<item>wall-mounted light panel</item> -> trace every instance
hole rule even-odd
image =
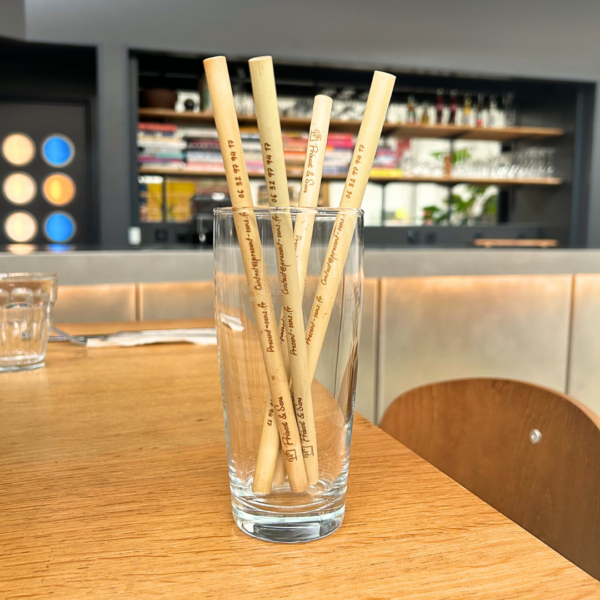
[[[86,114],[85,107],[77,104],[0,103],[0,245],[17,244],[52,244],[85,243],[93,226],[89,195]]]

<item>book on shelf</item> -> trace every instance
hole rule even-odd
[[[156,138],[138,137],[137,142],[138,147],[145,148],[155,148],[186,149],[187,145],[186,140],[174,139]]]
[[[220,151],[220,147],[218,139],[194,138],[187,138],[187,150],[206,150],[210,149]]]
[[[197,162],[218,163],[223,164],[223,162],[221,154],[199,151],[190,151],[188,150],[186,155],[188,162]]]
[[[207,162],[204,161],[200,162],[187,162],[186,169],[190,171],[201,171],[215,173],[224,173],[224,167],[223,163],[213,162]]]
[[[178,129],[177,125],[151,122],[140,122],[138,125],[138,130],[150,134],[157,133],[155,134],[165,135],[174,134]]]
[[[372,168],[370,175],[371,177],[392,178],[402,178],[403,174],[402,170],[397,168]]]
[[[172,170],[174,172],[185,170],[187,167],[186,163],[182,161],[171,161],[166,162],[154,161],[141,161],[141,165],[144,169],[145,172],[151,172],[152,169],[156,169],[160,172],[166,169]]]

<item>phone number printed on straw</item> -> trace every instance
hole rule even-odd
[[[232,140],[228,140],[227,144],[229,149],[229,156],[232,168],[232,170],[235,174],[234,178],[234,182],[236,187],[235,191],[237,195],[238,199],[245,199],[245,195],[244,190],[238,188],[243,188],[243,180],[241,176],[237,175],[240,172],[241,168],[238,163],[239,157],[238,153],[235,149],[235,142]]]
[[[365,145],[359,145],[357,153],[351,173],[353,177],[348,179],[348,180],[345,192],[345,199],[352,199],[353,190],[348,188],[352,188],[356,185],[356,180],[355,178],[358,174],[360,169],[363,156],[362,154],[365,149]]]
[[[264,144],[263,161],[266,167],[265,171],[265,175],[270,202],[275,205],[277,204],[278,197],[276,193],[277,190],[275,178],[275,170],[269,166],[273,164],[273,157],[271,153],[271,145],[265,142]]]

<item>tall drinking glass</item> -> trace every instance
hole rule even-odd
[[[311,329],[309,318],[326,258],[336,219],[343,218],[355,224],[340,284],[337,289],[329,323],[311,387],[317,440],[318,482],[302,492],[292,492],[283,467],[285,460],[280,449],[271,492],[259,493],[253,492],[253,482],[265,411],[271,399],[258,334],[262,324],[256,323],[250,299],[252,287],[248,286],[234,222],[234,213],[245,209],[215,209],[214,255],[215,307],[223,402],[226,430],[233,517],[239,528],[250,535],[264,540],[287,543],[315,540],[330,534],[340,526],[344,517],[356,381],[358,341],[363,279],[362,265],[363,245],[362,211],[354,209],[305,208],[293,209],[254,209],[262,247],[264,265],[276,316],[280,319],[282,303],[271,220],[272,215],[288,213],[295,223],[314,221],[303,298],[304,325],[308,336]],[[332,260],[344,261],[341,242]],[[306,458],[313,449],[302,447]],[[281,344],[278,331],[275,343]],[[285,339],[282,348],[287,352]]]

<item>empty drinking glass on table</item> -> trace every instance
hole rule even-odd
[[[57,297],[58,275],[38,273],[0,273],[0,372],[37,369],[44,366],[47,342],[52,325],[53,309]]]

